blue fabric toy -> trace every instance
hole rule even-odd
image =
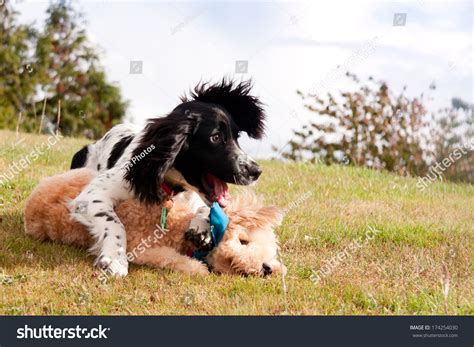
[[[229,222],[229,218],[224,211],[216,201],[211,206],[209,218],[210,220],[210,231],[212,239],[212,245],[211,250],[207,251],[202,251],[198,250],[194,251],[192,257],[198,260],[204,261],[209,252],[215,247],[219,244],[223,237]]]

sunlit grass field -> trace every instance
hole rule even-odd
[[[284,281],[280,276],[261,278],[218,275],[195,277],[152,268],[131,265],[128,277],[101,284],[92,263],[93,258],[83,250],[50,242],[41,242],[28,238],[23,231],[23,209],[25,200],[41,178],[68,170],[71,157],[88,140],[63,138],[20,170],[0,188],[0,314],[14,315],[23,314],[202,315],[350,315],[354,314],[385,315],[473,314],[473,296],[474,186],[437,182],[421,192],[416,188],[416,180],[359,168],[262,161],[264,172],[254,189],[265,197],[265,202],[285,208],[286,214],[282,226],[276,230],[282,246],[281,256],[289,271]],[[0,130],[0,180],[4,178],[10,167],[47,141],[47,137]],[[330,272],[315,282],[315,274],[345,250],[346,257],[332,266]],[[367,240],[359,247],[350,247],[360,238]],[[371,240],[366,237],[368,230],[376,230]]]

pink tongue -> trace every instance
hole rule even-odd
[[[227,184],[214,176],[210,174],[209,174],[207,178],[209,183],[213,189],[213,190],[215,201],[217,201],[221,207],[226,207],[228,204],[231,198],[228,188]]]

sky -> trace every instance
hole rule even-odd
[[[199,81],[216,81],[225,76],[240,80],[253,79],[254,93],[264,102],[268,118],[266,137],[260,141],[242,137],[241,146],[255,158],[271,158],[277,155],[272,149],[272,145],[283,150],[292,136],[292,131],[299,128],[315,115],[304,109],[302,100],[295,91],[324,93],[345,90],[351,87],[336,67],[343,66],[364,79],[370,76],[386,81],[394,91],[401,91],[406,84],[408,95],[415,96],[428,92],[432,98],[428,106],[432,109],[450,105],[451,97],[457,97],[474,104],[473,84],[473,1],[433,1],[417,0],[397,2],[387,1],[306,1],[292,2],[270,1],[222,1],[218,2],[196,1],[126,1],[101,0],[76,2],[76,6],[84,13],[87,20],[86,30],[90,39],[100,50],[103,63],[110,81],[115,81],[121,88],[123,95],[131,103],[126,120],[143,125],[147,118],[166,115],[179,103],[179,97],[196,85]],[[14,0],[14,6],[20,13],[20,21],[42,26],[48,1]],[[135,61],[141,62],[142,73],[130,73],[131,65],[136,69]],[[434,90],[428,90],[432,81],[438,87]]]

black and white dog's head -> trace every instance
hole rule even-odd
[[[210,85],[205,83],[197,86],[189,97],[183,97],[182,102],[167,117],[151,119],[145,128],[139,144],[134,150],[134,157],[152,145],[156,148],[142,160],[129,169],[125,177],[140,200],[151,203],[161,202],[165,195],[160,186],[164,180],[169,169],[173,167],[181,173],[187,182],[195,187],[211,201],[217,201],[222,207],[226,206],[230,197],[228,190],[227,183],[247,185],[257,180],[261,173],[259,165],[240,149],[238,142],[239,133],[245,132],[251,137],[259,139],[263,136],[265,116],[260,101],[255,97],[250,95],[251,82],[236,83],[224,80],[218,84]]]

